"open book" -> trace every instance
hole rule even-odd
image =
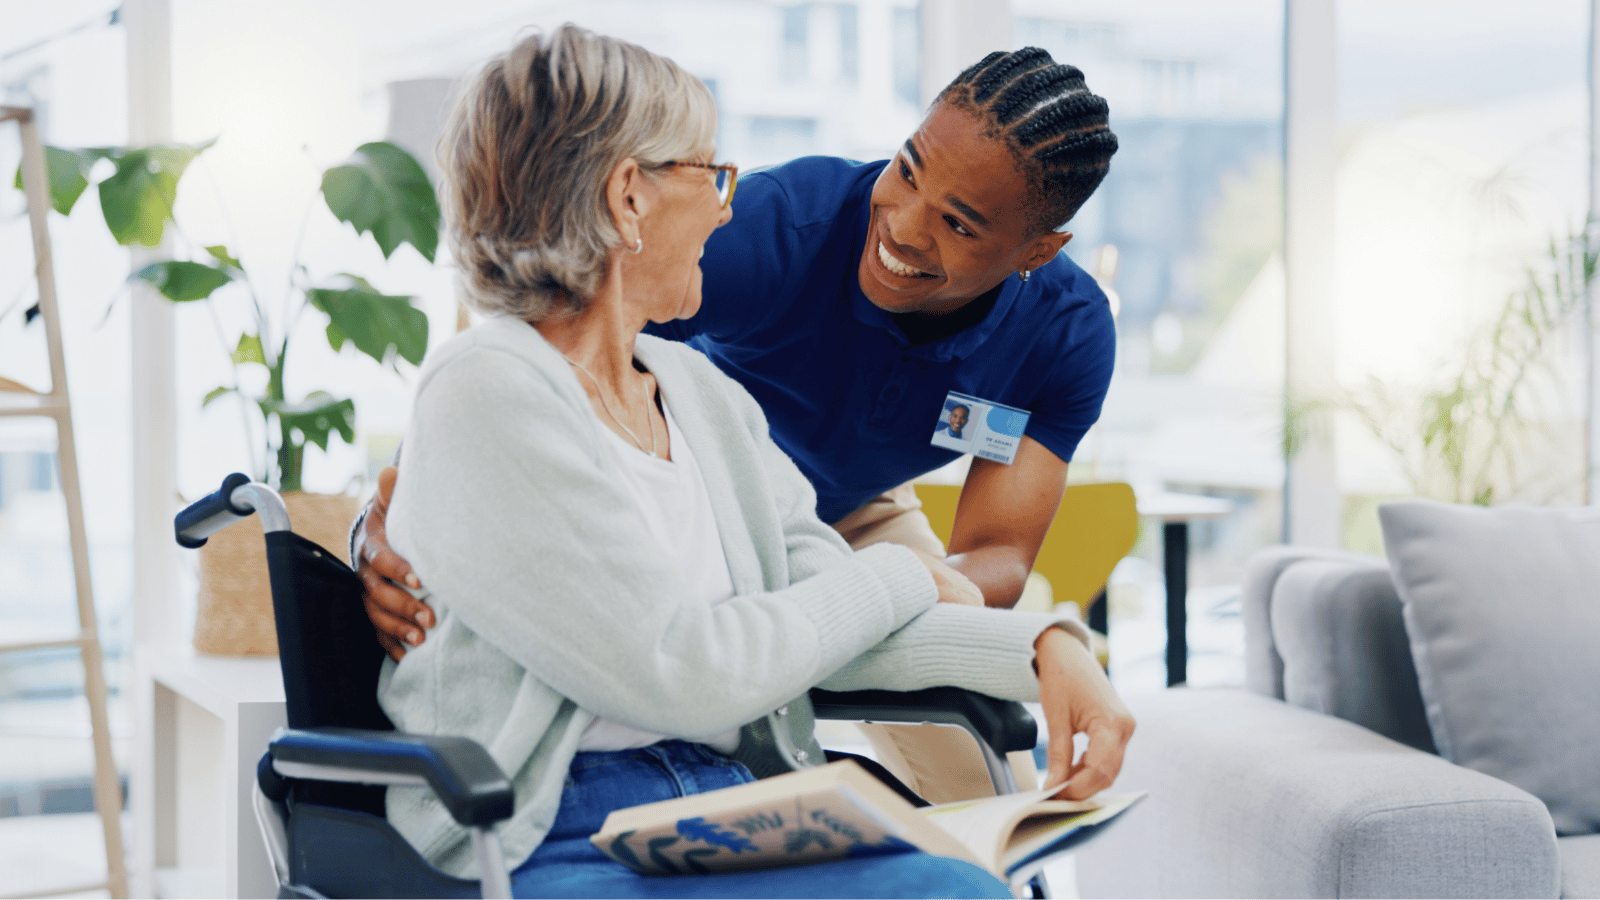
[[[783,866],[914,849],[979,865],[1012,885],[1028,879],[1048,861],[1089,839],[1145,795],[1101,796],[1085,801],[1050,801],[1042,790],[917,809],[853,762],[846,760],[726,789],[613,811],[590,841],[606,855],[644,874],[683,874]]]

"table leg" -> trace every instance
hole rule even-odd
[[[1166,594],[1167,644],[1166,658],[1168,687],[1183,684],[1187,679],[1187,560],[1189,548],[1188,523],[1184,521],[1168,522],[1163,525],[1164,554],[1163,558]]]

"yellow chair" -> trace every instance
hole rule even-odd
[[[1034,564],[1034,574],[1047,580],[1050,600],[1029,602],[1040,594],[1036,591],[1026,592],[1019,608],[1037,605],[1047,609],[1053,604],[1073,602],[1086,620],[1091,603],[1099,596],[1116,564],[1132,550],[1138,534],[1138,517],[1133,489],[1125,483],[1080,483],[1067,485],[1064,496]],[[916,484],[915,489],[935,533],[948,545],[959,502],[960,485]]]

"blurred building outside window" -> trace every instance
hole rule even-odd
[[[1015,45],[1037,45],[1084,72],[1089,89],[1106,98],[1120,146],[1105,182],[1074,220],[1067,253],[1109,287],[1117,299],[1119,359],[1100,422],[1082,442],[1071,469],[1073,480],[1127,480],[1142,494],[1174,490],[1225,498],[1235,505],[1227,519],[1192,524],[1189,604],[1190,684],[1242,682],[1242,634],[1237,617],[1239,575],[1249,554],[1278,540],[1283,466],[1278,437],[1283,376],[1282,197],[1282,3],[1263,0],[1198,5],[1152,0],[1114,4],[1019,1],[1013,4]],[[1165,635],[1160,528],[1145,527],[1136,554],[1117,568],[1109,588],[1112,678],[1122,690],[1158,689],[1165,684]]]

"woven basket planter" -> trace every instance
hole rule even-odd
[[[198,601],[193,641],[195,648],[204,653],[233,656],[277,655],[278,649],[262,527],[259,516],[251,516],[211,536],[200,550]],[[293,531],[329,549],[337,559],[346,559],[348,530],[359,509],[360,501],[352,496],[290,492],[283,495]]]

